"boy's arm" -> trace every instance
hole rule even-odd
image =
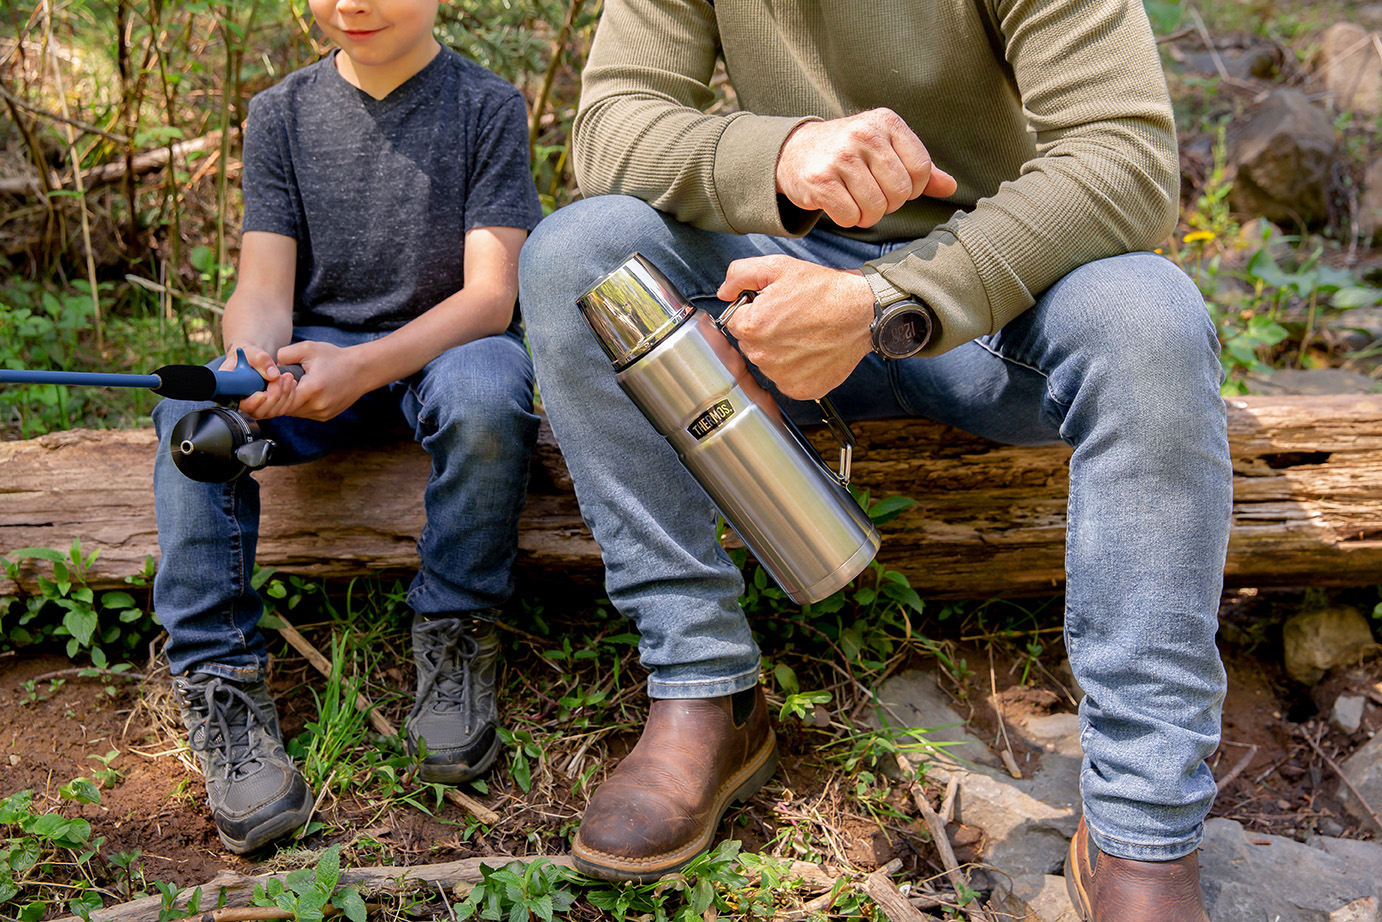
[[[292,402],[295,383],[291,375],[281,376],[275,364],[274,355],[291,341],[297,246],[295,238],[270,232],[247,231],[242,236],[236,288],[227,302],[222,321],[222,336],[227,355],[221,370],[232,370],[237,363],[236,350],[243,349],[250,364],[270,383],[267,390],[243,400],[240,406],[252,415],[262,418],[278,414]]]
[[[511,323],[517,295],[517,268],[519,251],[528,233],[525,229],[498,226],[473,228],[465,233],[464,287],[400,328],[379,339],[344,348],[320,342],[296,342],[277,351],[278,363],[303,365],[304,379],[296,386],[296,397],[281,414],[321,420],[331,419],[368,392],[415,373],[446,350],[480,338],[502,333]]]

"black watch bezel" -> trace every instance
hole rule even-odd
[[[874,305],[875,317],[870,326],[873,351],[886,359],[892,360],[912,357],[926,347],[930,340],[934,329],[934,318],[930,308],[924,303],[912,298],[906,298],[885,306],[876,300]]]

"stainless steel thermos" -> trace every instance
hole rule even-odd
[[[722,323],[750,294],[730,305],[720,323],[688,302],[654,265],[636,252],[579,298],[577,304],[615,368],[622,388],[670,444],[740,538],[786,593],[797,603],[820,601],[849,583],[870,563],[880,546],[879,532],[846,489],[853,436],[828,401],[820,401],[825,419],[842,443],[840,473],[830,470],[749,370],[745,359],[722,331]]]

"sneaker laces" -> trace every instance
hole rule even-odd
[[[408,717],[409,722],[415,720],[429,708],[451,709],[443,706],[460,707],[469,715],[469,694],[471,665],[479,651],[479,641],[458,621],[439,621],[427,623],[415,633],[414,651],[419,661],[419,687],[414,705]]]
[[[205,713],[189,736],[189,747],[195,751],[211,751],[219,747],[223,756],[225,773],[229,781],[241,780],[259,770],[263,763],[251,743],[251,731],[255,725],[270,729],[272,725],[254,700],[236,685],[213,677],[202,689],[198,689],[189,705],[200,711],[204,702]],[[213,741],[213,730],[220,730],[219,743]],[[243,720],[237,711],[243,707]],[[196,702],[195,697],[203,698],[203,702]]]

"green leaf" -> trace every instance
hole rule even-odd
[[[101,799],[99,792],[93,782],[86,778],[80,777],[67,784],[60,787],[59,792],[63,798],[87,804],[99,804]]]
[[[69,611],[63,618],[63,625],[80,646],[84,647],[89,645],[92,636],[97,626],[97,616],[94,610],[87,608],[78,608]]]
[[[324,894],[328,896],[333,893],[340,875],[340,848],[338,844],[334,844],[323,852],[319,858],[316,870],[316,881],[318,889]]]
[[[1350,286],[1340,288],[1331,298],[1331,304],[1335,309],[1344,310],[1372,306],[1382,302],[1382,290],[1363,286]]]
[[[358,890],[351,888],[345,888],[338,896],[338,904],[342,911],[351,922],[367,922],[367,908]]]
[[[779,664],[774,667],[774,677],[781,688],[790,694],[796,694],[799,690],[799,684],[794,672],[790,667],[785,664]]]
[[[11,552],[16,559],[36,558],[46,560],[55,563],[65,563],[67,556],[60,552],[49,548],[27,547]]]
[[[108,591],[102,594],[102,605],[108,608],[116,609],[117,608],[123,609],[136,608],[138,604],[130,594],[123,591]]]
[[[875,524],[883,524],[895,518],[917,502],[912,498],[901,496],[892,496],[879,501],[868,508],[868,515]]]
[[[1166,35],[1174,31],[1179,25],[1183,12],[1182,5],[1174,0],[1144,0],[1144,7],[1154,31],[1159,35]]]
[[[42,900],[33,900],[20,909],[17,917],[20,922],[39,922],[47,912],[48,904]]]
[[[286,627],[286,623],[282,619],[271,613],[266,611],[261,617],[258,623],[259,627],[274,630],[281,630]]]

